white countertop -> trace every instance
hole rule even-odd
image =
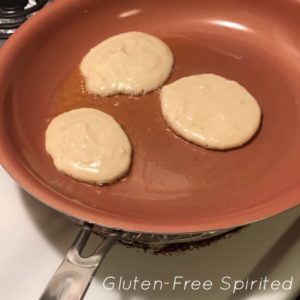
[[[165,300],[174,299],[238,300],[242,299],[263,300],[294,300],[300,289],[300,206],[275,217],[251,225],[227,239],[221,240],[205,248],[196,249],[185,253],[168,256],[145,254],[142,250],[130,249],[118,244],[113,248],[101,266],[86,295],[85,300],[97,299],[116,300],[161,299]],[[0,166],[0,217],[1,221],[0,234],[1,241],[0,256],[0,299],[7,300],[30,300],[37,299],[66,253],[79,229],[69,220],[60,214],[46,207],[21,190]],[[103,286],[103,281],[107,276],[122,277],[127,280],[132,279],[136,276],[140,279],[172,281],[175,276],[182,276],[187,280],[211,280],[214,284],[211,290],[207,291],[202,290],[194,291],[189,288],[185,291],[180,288],[173,291],[171,287],[153,291],[144,291],[140,289],[127,291],[115,289],[111,291],[105,290]],[[236,280],[241,280],[248,277],[254,281],[266,276],[270,280],[284,281],[293,278],[292,290],[287,291],[281,290],[275,291],[269,288],[266,292],[255,289],[233,296],[232,289],[225,291],[220,290],[220,279],[225,276],[229,276]]]

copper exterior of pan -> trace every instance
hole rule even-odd
[[[135,232],[178,233],[197,232],[234,227],[268,217],[300,204],[300,43],[300,2],[295,0],[245,0],[133,1],[90,0],[80,1],[66,0],[55,2],[33,17],[18,30],[0,51],[0,155],[1,163],[23,188],[48,205],[70,216],[100,225]],[[263,111],[263,121],[259,133],[248,145],[235,150],[222,152],[206,150],[183,141],[168,130],[160,113],[158,91],[139,98],[119,96],[107,99],[94,99],[74,92],[73,98],[65,105],[53,110],[57,90],[67,83],[85,53],[98,42],[112,35],[133,30],[142,31],[159,36],[169,44],[175,56],[176,63],[169,83],[180,77],[200,73],[215,73],[237,81],[244,86],[255,96]],[[84,106],[95,107],[111,113],[121,124],[129,136],[134,147],[133,165],[129,177],[113,185],[102,187],[79,183],[57,172],[44,148],[44,133],[50,118],[61,111]]]

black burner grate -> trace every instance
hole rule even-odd
[[[49,0],[34,0],[36,1],[28,0],[0,0],[0,39],[7,39],[20,25],[26,21],[29,16],[37,11],[43,7]]]

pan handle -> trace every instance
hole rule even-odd
[[[81,254],[88,241],[91,231],[91,226],[85,224],[83,228],[79,233],[74,243],[68,252],[65,258],[49,282],[45,290],[39,300],[78,300],[83,299],[86,291],[97,269],[110,249],[121,236],[121,232],[115,231],[109,234],[104,240],[99,243],[91,257],[82,257]]]

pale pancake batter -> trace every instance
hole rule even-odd
[[[214,149],[226,149],[240,146],[247,142],[255,133],[259,128],[261,117],[260,107],[255,99],[246,89],[236,82],[213,74],[201,74],[182,78],[162,88],[160,96],[162,113],[169,126],[180,136],[187,140],[204,147]]]
[[[133,95],[144,94],[157,88],[163,84],[167,79],[171,72],[173,64],[173,56],[171,51],[165,43],[156,37],[142,32],[129,32],[113,36],[105,40],[90,50],[84,57],[80,65],[80,69],[84,79],[87,91],[91,93],[103,96],[113,95],[119,93]]]
[[[87,108],[81,108],[66,112],[54,118],[50,123],[46,131],[46,150],[51,156],[57,169],[70,176],[81,181],[99,184],[110,183],[122,177],[128,172],[131,162],[131,145],[126,134],[114,118],[103,112],[95,109]]]

